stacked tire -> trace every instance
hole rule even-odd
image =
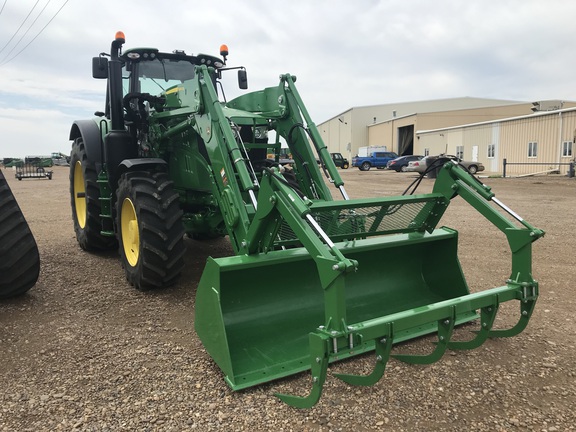
[[[0,299],[22,295],[35,285],[40,271],[40,259],[37,244],[25,219],[2,172],[0,170]]]

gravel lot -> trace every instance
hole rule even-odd
[[[231,430],[272,431],[445,431],[563,431],[576,429],[576,317],[574,256],[576,241],[573,228],[576,205],[576,179],[556,176],[509,179],[485,179],[504,203],[548,234],[534,244],[534,277],[540,281],[541,296],[527,331],[514,338],[490,340],[477,350],[450,352],[439,362],[429,366],[408,365],[391,359],[385,376],[375,387],[353,388],[330,375],[334,372],[367,373],[373,362],[373,355],[364,355],[330,367],[322,400],[310,411],[291,408],[272,396],[275,391],[305,395],[311,385],[308,373],[235,393],[227,387],[217,366],[205,352],[193,329],[195,291],[207,255],[224,256],[231,254],[226,238],[208,242],[187,241],[186,269],[178,285],[160,292],[139,292],[127,284],[116,253],[96,255],[82,252],[75,241],[69,205],[68,168],[55,166],[53,180],[16,180],[10,170],[3,170],[39,245],[42,267],[38,284],[25,296],[0,303],[0,431],[133,431]],[[460,260],[472,291],[500,286],[509,274],[510,263],[505,238],[460,198],[454,201],[441,223],[460,230]],[[350,197],[399,195],[415,177],[411,174],[372,170],[367,173],[353,169],[341,171]],[[431,349],[432,336],[395,347],[394,352],[424,352]],[[497,325],[513,325],[518,315],[516,304],[502,306]],[[433,180],[425,180],[418,191],[430,192]],[[473,324],[456,330],[458,336],[466,337]]]

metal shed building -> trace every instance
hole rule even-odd
[[[414,154],[412,146],[416,135],[414,131],[466,124],[527,114],[531,112],[532,103],[504,100],[467,97],[408,102],[359,107],[354,107],[335,116],[317,126],[322,137],[331,152],[339,152],[348,157],[355,155],[361,146],[387,146],[388,150],[403,154]]]
[[[440,153],[461,154],[464,159],[480,161],[485,165],[488,173],[503,173],[503,160],[507,160],[506,172],[511,175],[523,175],[544,172],[558,171],[563,174],[567,173],[570,161],[574,161],[574,139],[576,131],[576,107],[540,113],[460,126],[417,131],[414,151],[423,154],[436,154]]]

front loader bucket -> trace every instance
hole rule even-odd
[[[544,235],[494,197],[490,189],[453,164],[446,164],[440,172],[431,194],[336,202],[299,200],[285,184],[272,175],[261,186],[257,209],[247,236],[245,253],[231,258],[209,259],[197,291],[195,323],[196,330],[206,349],[223,371],[229,386],[237,390],[310,369],[313,377],[312,389],[307,397],[277,394],[285,403],[302,408],[312,407],[320,398],[329,363],[371,350],[376,351],[376,363],[373,372],[364,376],[336,374],[338,378],[352,385],[373,385],[383,376],[393,344],[434,332],[439,340],[432,352],[425,355],[394,354],[395,359],[414,364],[429,364],[439,360],[447,349],[474,349],[491,337],[511,337],[523,331],[529,320],[538,296],[538,284],[531,276],[531,243]],[[444,227],[435,229],[449,202],[457,193],[506,235],[512,255],[512,272],[505,285],[473,293],[469,292],[457,256],[457,231]],[[520,318],[512,328],[492,329],[500,303],[517,300],[520,305]],[[477,318],[480,325],[472,340],[451,342],[454,326]],[[510,221],[495,205],[514,219]],[[300,239],[304,247],[295,247]]]
[[[196,303],[195,322],[196,330],[207,350],[223,371],[230,386],[237,390],[293,374],[310,368],[309,334],[325,324],[325,298],[315,261],[303,247],[253,256],[247,255],[216,259],[209,259],[198,288]],[[468,290],[457,256],[457,232],[447,229],[440,229],[425,235],[398,234],[382,238],[355,241],[354,246],[337,244],[345,257],[359,262],[358,272],[347,274],[345,280],[345,301],[348,324],[364,322],[406,311],[416,311],[429,305],[467,295]],[[395,334],[394,343],[437,331],[437,321],[423,322],[415,318],[413,326],[409,325]],[[374,340],[366,340],[330,359],[332,361],[374,349]],[[467,311],[456,317],[457,324],[477,317],[475,311]]]

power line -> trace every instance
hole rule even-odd
[[[4,46],[0,49],[0,53],[2,53],[4,50],[10,43],[18,33],[25,23],[39,2],[39,0],[36,1],[36,2],[24,20],[20,25],[16,31]]]
[[[1,9],[0,10],[0,15],[2,14],[2,10],[3,11],[5,6],[7,2],[7,0],[5,0],[3,4]]]
[[[6,60],[10,55],[18,46],[22,40],[28,33],[40,17],[48,5],[50,4],[51,0],[48,0],[47,2],[42,9],[28,28],[12,48],[9,52],[5,55],[3,60]]]
[[[33,43],[36,39],[56,17],[68,2],[70,0],[66,0],[64,3],[56,12],[52,17],[40,31],[17,53],[14,56],[0,64],[0,67],[5,65],[20,55],[29,45]]]

